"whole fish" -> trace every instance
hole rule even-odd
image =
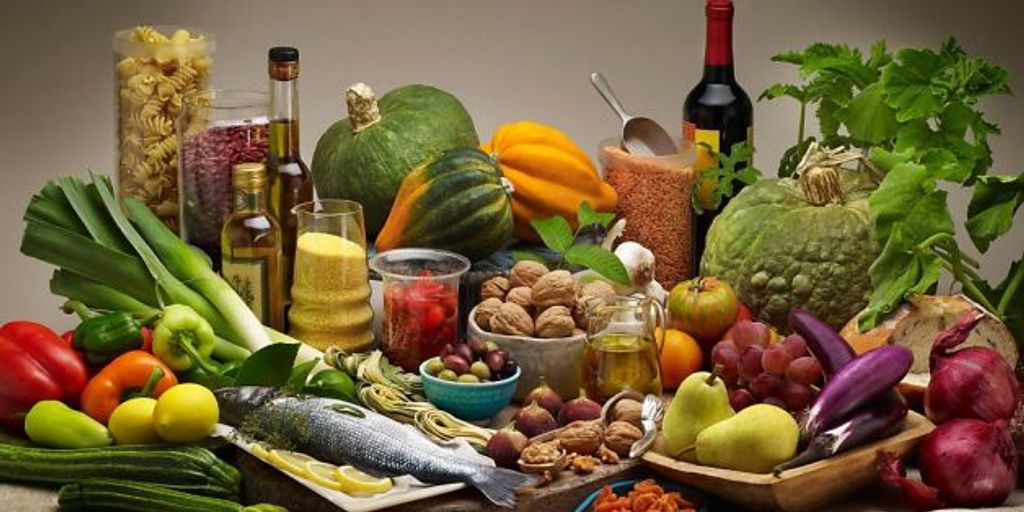
[[[275,388],[250,386],[218,389],[215,393],[220,409],[220,420],[245,432],[269,440],[287,440],[295,449],[321,460],[336,464],[348,464],[372,473],[390,476],[408,474],[425,483],[463,482],[477,488],[492,502],[503,507],[515,507],[517,488],[534,483],[534,477],[513,471],[484,465],[460,454],[453,449],[435,444],[416,430],[370,410],[343,401],[324,398],[285,395]]]

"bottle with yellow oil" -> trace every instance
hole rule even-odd
[[[610,303],[597,308],[590,314],[588,322],[588,337],[584,350],[584,362],[582,366],[582,379],[587,396],[595,400],[603,401],[626,389],[658,395],[662,392],[659,358],[659,348],[663,341],[657,338],[656,333],[663,333],[664,314],[660,305],[652,299],[639,299],[631,297],[618,297]]]

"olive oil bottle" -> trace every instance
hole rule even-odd
[[[222,229],[221,236],[222,263],[221,272],[225,279],[248,305],[262,323],[278,330],[284,330],[284,305],[282,232],[280,224],[268,211],[266,198],[268,185],[266,169],[263,163],[244,163],[234,166],[232,174],[234,193],[233,213],[229,216]]]
[[[313,200],[313,188],[310,171],[300,155],[299,146],[299,107],[297,85],[299,69],[299,51],[292,47],[272,47],[268,53],[268,72],[270,80],[270,124],[268,165],[272,179],[270,198],[270,212],[281,224],[283,283],[283,289],[286,302],[290,295],[296,242],[297,219],[293,209],[296,205]]]

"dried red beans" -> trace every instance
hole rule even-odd
[[[224,221],[231,212],[233,204],[233,190],[231,180],[231,172],[234,165],[246,162],[265,162],[268,149],[268,124],[249,124],[217,126],[185,138],[181,146],[182,235],[187,242],[197,246],[210,256],[216,268],[220,263],[220,233]]]

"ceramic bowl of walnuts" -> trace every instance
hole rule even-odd
[[[600,280],[580,285],[569,271],[563,270],[551,270],[542,263],[531,261],[520,261],[514,265],[507,276],[492,277],[482,284],[480,302],[469,314],[467,334],[469,340],[491,341],[507,351],[520,365],[522,372],[515,398],[521,399],[540,382],[542,375],[551,387],[564,396],[575,396],[580,390],[582,357],[586,338],[588,313],[616,295],[613,286]]]

